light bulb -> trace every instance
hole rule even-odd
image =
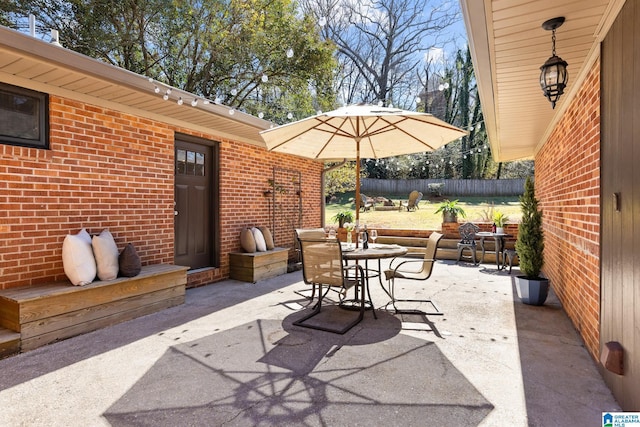
[[[204,105],[208,105],[210,103],[209,99],[205,99],[203,102]]]
[[[261,78],[262,82],[266,82],[264,83],[268,82],[268,76],[265,74],[263,74]]]
[[[178,101],[177,102],[178,105],[183,105],[183,101],[182,97],[179,97]]]
[[[173,92],[172,91],[169,87],[166,91],[166,94],[169,95]]]
[[[294,56],[294,52],[292,48],[288,48],[286,51],[286,57],[288,58],[292,58]]]
[[[169,99],[169,95],[165,93],[163,96],[163,98],[165,101]]]
[[[160,88],[157,86],[154,87],[154,92],[157,93],[161,92],[160,91]]]
[[[191,102],[191,106],[195,107],[196,105],[197,107],[198,101],[197,99],[193,99]]]
[[[324,27],[326,25],[326,21],[327,22],[325,17],[320,17],[319,21],[318,22],[319,26]]]
[[[287,114],[287,118],[290,119],[294,118],[293,117],[293,115],[291,112]]]
[[[258,115],[258,116],[261,120],[264,116],[264,113],[262,112],[261,111]]]
[[[236,96],[238,92],[237,93],[237,88],[236,90],[235,88],[231,90],[231,94],[232,96]]]
[[[234,109],[230,109],[229,112],[230,115],[234,115],[235,114],[235,110]]]

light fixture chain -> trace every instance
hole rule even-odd
[[[555,27],[552,31],[552,56],[555,56],[556,54],[556,32]]]

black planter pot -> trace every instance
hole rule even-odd
[[[549,280],[545,278],[534,278],[530,279],[524,276],[517,276],[516,287],[518,296],[523,303],[531,305],[543,305],[548,295],[549,285]]]

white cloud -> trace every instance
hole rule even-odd
[[[444,50],[441,48],[432,47],[425,53],[424,58],[425,62],[435,64],[444,62]]]

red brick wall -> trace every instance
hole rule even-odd
[[[162,123],[58,97],[50,96],[50,150],[17,147],[0,144],[0,268],[0,289],[65,279],[62,265],[61,248],[65,234],[75,233],[84,227],[91,233],[98,233],[104,228],[110,229],[120,250],[128,241],[134,243],[144,265],[156,263],[169,263],[173,262],[174,132],[178,131],[218,141],[215,135],[205,135],[174,128]],[[323,164],[293,157],[280,155],[246,144],[221,141],[221,268],[204,271],[190,276],[190,285],[208,283],[228,276],[228,251],[239,250],[239,228],[248,225],[268,225],[268,205],[261,193],[274,165],[299,170],[303,173],[304,226],[320,226],[320,173]]]
[[[545,144],[535,158],[536,193],[544,213],[543,219],[545,236],[545,265],[544,270],[569,317],[580,332],[591,354],[597,358],[599,346],[599,290],[600,286],[599,249],[600,219],[600,93],[600,65],[598,60],[593,66],[584,84]]]

